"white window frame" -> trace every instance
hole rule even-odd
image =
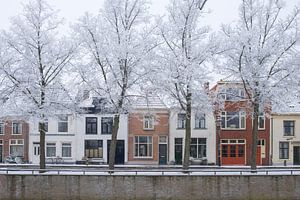
[[[134,158],[153,158],[153,137],[148,135],[137,135],[133,137],[134,141],[133,144],[134,146]],[[148,149],[147,148],[148,152],[150,152],[151,152],[151,156],[139,156],[139,145],[141,145],[142,144],[146,144]],[[138,138],[138,142],[136,142],[136,137],[147,137],[147,142],[145,143],[140,143]],[[136,145],[138,145],[138,152],[136,152]],[[151,144],[151,145],[151,151],[149,151],[149,145]],[[149,143],[149,138],[151,138],[151,143],[150,142]]]
[[[47,142],[46,145],[46,158],[50,158],[58,156],[57,155],[56,150],[57,152],[56,143],[54,142]],[[48,156],[48,145],[49,145],[55,148],[55,155]]]
[[[154,121],[154,116],[150,114],[146,114],[145,116],[144,114],[143,121],[143,129],[146,130],[154,130],[154,125],[155,119]]]
[[[22,156],[26,155],[25,154],[24,150],[25,152],[24,145],[24,139],[10,139],[9,142],[9,154],[12,155],[11,148],[11,146],[23,146],[23,155]]]
[[[59,133],[67,133],[69,130],[68,116],[67,115],[63,115],[58,117],[57,130]],[[65,131],[61,131],[59,130],[60,124],[61,123],[66,123],[67,125],[67,130]]]
[[[245,100],[245,92],[243,88],[235,87],[226,87],[221,90],[221,94],[220,94],[222,99],[224,99],[226,101],[241,101]],[[231,92],[230,94],[229,90],[234,90],[238,92],[237,96],[231,95],[235,93]],[[229,97],[234,97],[230,99],[229,98]]]
[[[22,123],[20,122],[12,122],[12,135],[21,135],[22,133]],[[19,124],[19,133],[14,133],[14,124]]]
[[[206,114],[204,113],[195,113],[195,129],[206,129]],[[202,123],[200,122],[204,121],[204,125],[205,126],[201,127]],[[196,126],[199,125],[201,126]]]
[[[225,118],[225,127],[223,127],[222,123],[221,125],[221,129],[226,130],[226,129],[237,130],[245,130],[246,128],[246,112],[242,109],[238,111],[222,111],[221,114],[221,119]],[[227,125],[228,119],[228,115],[227,113],[229,112],[238,112],[239,122],[239,127],[228,127],[228,123]],[[242,123],[243,120],[244,122],[244,127],[241,127]]]
[[[266,118],[264,113],[260,113],[258,117],[258,130],[265,130]],[[264,121],[263,126],[264,127],[260,127],[260,120],[263,118]],[[254,121],[254,117],[252,120],[252,126],[253,128]]]
[[[186,125],[186,113],[178,113],[177,116],[177,129],[185,129]],[[185,116],[185,118],[184,119],[179,121],[179,115],[183,116],[184,114]],[[180,121],[181,124],[179,124]]]
[[[0,122],[0,135],[4,135],[5,133],[5,123],[4,122]]]
[[[61,145],[61,157],[64,158],[72,158],[72,143],[70,142],[62,142]],[[63,156],[63,148],[70,148],[70,156]],[[69,146],[64,146],[64,145],[68,145]]]

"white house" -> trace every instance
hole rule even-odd
[[[83,101],[81,106],[84,110],[82,113],[70,115],[59,115],[55,118],[49,118],[46,124],[46,163],[86,163],[86,161],[97,163],[107,163],[108,161],[109,146],[111,138],[113,119],[114,114],[102,108],[101,99],[93,97],[89,97]],[[124,164],[128,159],[127,151],[128,129],[128,118],[127,114],[122,114],[120,117],[120,125],[117,140],[116,159],[115,164]],[[29,161],[35,164],[39,164],[39,141],[38,122],[32,122],[30,126],[29,147]]]
[[[300,126],[300,104],[298,103],[291,106],[287,109],[282,109],[279,111],[274,111],[271,116],[271,137],[272,147],[271,151],[272,159],[272,165],[300,165],[300,130],[299,132]]]
[[[216,132],[215,121],[212,113],[204,113],[192,111],[191,126],[191,146],[190,155],[193,160],[202,161],[203,164],[209,164],[216,163]],[[170,127],[169,131],[169,155],[170,161],[173,161],[177,164],[181,164],[183,159],[184,146],[185,132],[185,113],[176,111],[178,109],[171,109],[169,123]],[[201,163],[197,162],[195,163]]]

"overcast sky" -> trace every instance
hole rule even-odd
[[[205,24],[210,24],[213,29],[217,30],[221,23],[230,23],[237,20],[238,14],[238,8],[241,0],[208,0],[207,4],[207,8],[210,12],[205,19]],[[104,0],[48,0],[49,4],[53,5],[55,8],[60,10],[60,16],[64,18],[66,23],[73,22],[86,11],[94,13],[97,13],[99,9],[103,4]],[[26,3],[28,0],[0,0],[0,29],[7,29],[9,26],[9,21],[10,17],[14,16],[23,11],[22,10],[21,2]],[[168,2],[168,0],[152,0],[151,13],[156,14],[163,14],[164,9]],[[289,3],[287,6],[291,8],[292,6],[297,4],[300,5],[300,0],[285,0]]]

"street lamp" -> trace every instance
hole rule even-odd
[[[216,118],[216,123],[217,139],[217,150],[218,148],[217,157],[217,165],[220,166],[221,166],[221,149],[220,144],[221,146],[220,141],[220,135],[221,123],[222,121],[220,116],[218,115]]]

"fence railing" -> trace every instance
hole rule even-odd
[[[8,168],[0,168],[0,174],[23,175],[105,175],[136,176],[140,175],[143,176],[226,176],[255,175],[300,175],[300,169],[259,169],[255,170],[247,169],[204,169],[191,169],[187,170],[177,169],[117,169],[113,170],[103,169],[30,169]]]

